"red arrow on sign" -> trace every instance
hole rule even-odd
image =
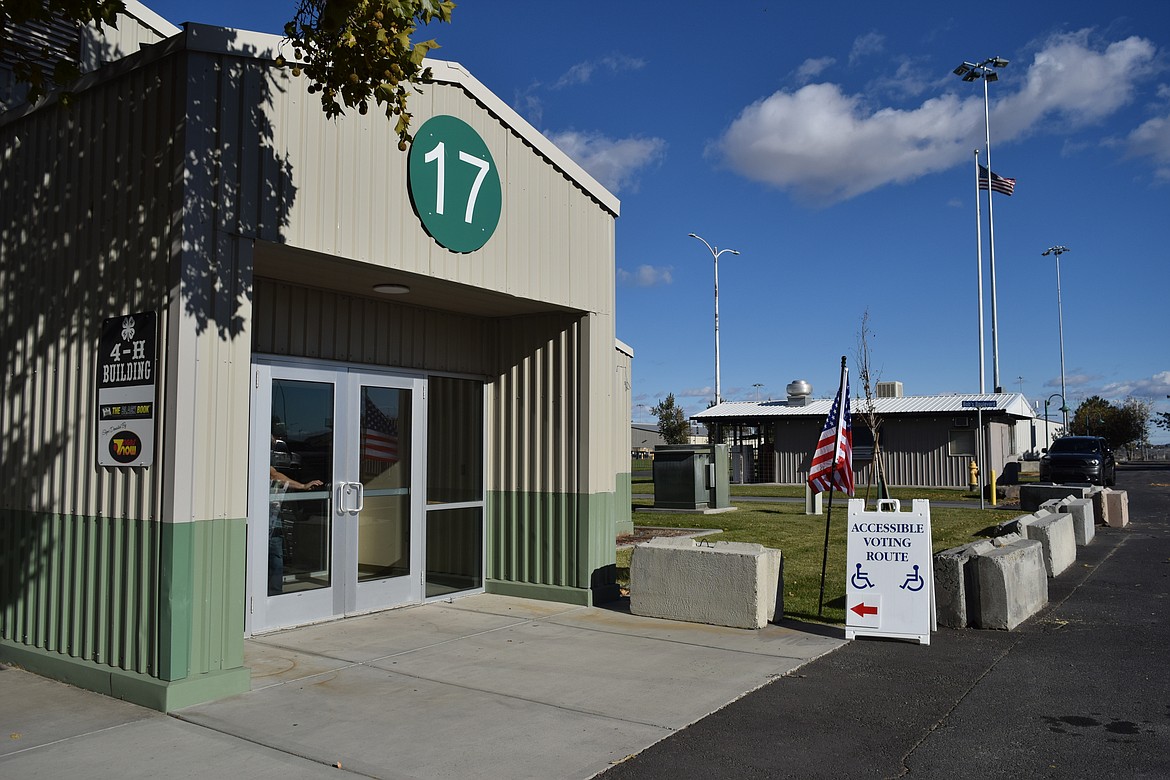
[[[855,612],[858,616],[863,617],[870,615],[878,615],[878,608],[875,606],[869,606],[863,603],[859,603],[859,604],[851,608],[851,611]]]

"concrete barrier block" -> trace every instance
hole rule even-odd
[[[706,543],[687,538],[657,538],[635,546],[632,556],[630,575],[630,609],[636,615],[743,628],[761,628],[777,617],[778,595],[782,593],[782,551],[750,543],[726,542]]]
[[[991,541],[994,547],[1003,547],[1026,538],[1017,530],[995,537]]]
[[[1028,512],[1034,512],[1045,502],[1053,499],[1058,500],[1071,496],[1077,498],[1084,498],[1087,490],[1087,486],[1078,486],[1043,484],[1028,484],[1020,486],[1020,505],[1022,510]]]
[[[974,559],[976,555],[996,549],[996,545],[991,539],[971,543],[937,553],[934,557],[934,573],[937,623],[953,628],[965,628],[972,624],[973,617],[979,613],[978,593]]]
[[[1041,516],[1035,516],[1026,522],[1021,521],[1021,528],[1028,539],[1039,541],[1042,545],[1044,565],[1048,577],[1058,576],[1076,561],[1076,545],[1072,519],[1068,514],[1045,513]]]
[[[1041,542],[1029,539],[1022,539],[1011,544],[1000,547],[975,557],[980,609],[975,623],[979,628],[1011,630],[1041,609],[1048,602],[1048,585]]]
[[[1127,526],[1129,522],[1128,501],[1128,495],[1126,491],[1119,491],[1107,489],[1101,493],[1104,521],[1109,527],[1120,528]]]
[[[1092,499],[1067,499],[1062,505],[1060,510],[1072,516],[1075,539],[1078,546],[1084,546],[1092,542],[1095,537],[1095,516]]]

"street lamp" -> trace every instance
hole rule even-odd
[[[1066,392],[1065,381],[1065,371],[1063,337],[1062,305],[1061,300],[1060,265],[1060,255],[1070,250],[1066,247],[1058,245],[1049,248],[1041,256],[1055,255],[1056,266],[1058,312],[1058,328],[1060,352],[1061,393],[1062,401]],[[1066,432],[1068,427],[1067,404],[1061,406],[1064,414],[1063,422]]]
[[[993,201],[990,178],[993,169],[990,152],[989,101],[987,83],[999,80],[995,69],[1006,67],[1010,61],[999,57],[991,57],[978,64],[965,61],[955,68],[953,72],[965,82],[983,80],[984,92],[986,151],[988,175],[988,195],[990,262],[990,272],[992,319],[993,385],[996,393],[1002,392],[999,376],[997,318],[996,275],[994,234]]]
[[[725,253],[739,255],[738,250],[728,249],[719,250],[694,233],[689,233],[688,236],[699,240],[710,250],[714,260],[714,332],[715,366],[715,377],[714,400],[716,406],[721,402],[720,388],[720,366],[718,288],[718,261],[720,256]]]
[[[753,383],[752,387],[756,388],[755,393],[755,400],[758,404],[759,400],[759,388],[764,385],[761,383]]]

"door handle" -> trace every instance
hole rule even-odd
[[[349,513],[358,513],[364,510],[364,487],[362,483],[358,482],[338,482],[336,489],[336,498],[337,514],[342,515]],[[349,496],[356,491],[357,498],[356,505],[350,505]]]

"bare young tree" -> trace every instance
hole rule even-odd
[[[880,378],[880,372],[875,372],[872,365],[870,343],[874,335],[870,328],[870,315],[867,308],[863,314],[857,345],[856,363],[863,390],[863,400],[860,406],[860,415],[871,433],[873,440],[873,457],[869,471],[870,478],[865,492],[868,500],[869,490],[876,478],[879,499],[888,497],[880,443],[880,429],[882,421],[876,410],[875,387]]]

